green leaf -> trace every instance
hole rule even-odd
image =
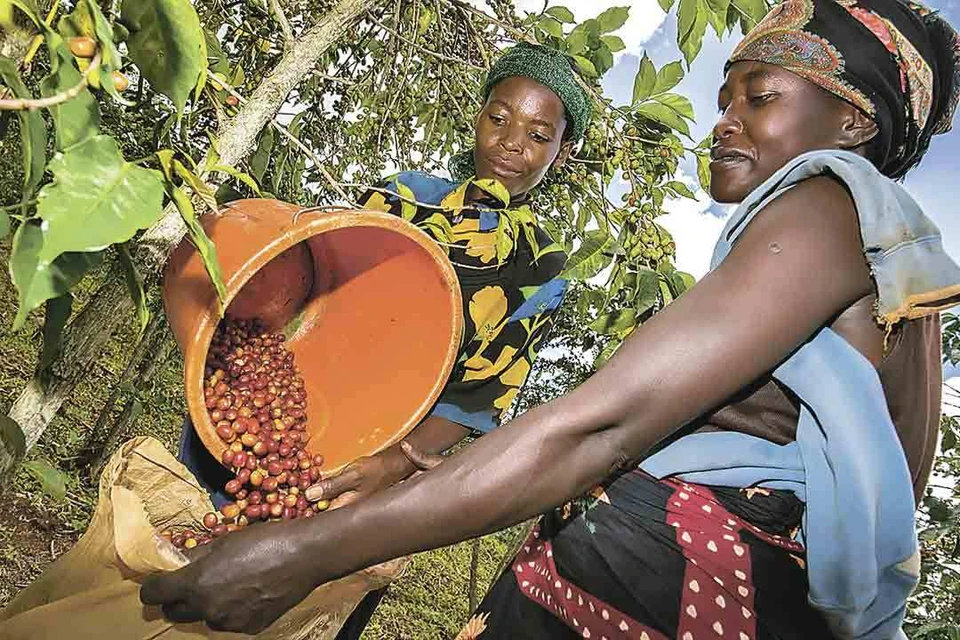
[[[636,313],[634,309],[624,309],[619,311],[602,315],[589,325],[590,329],[605,335],[617,335],[635,326],[637,322]]]
[[[659,5],[664,12],[669,12],[676,0],[658,0]]]
[[[646,103],[637,108],[636,113],[644,116],[652,120],[668,126],[690,137],[689,127],[686,121],[673,109],[663,104],[657,103]]]
[[[60,354],[62,332],[71,314],[72,309],[73,297],[69,292],[47,301],[42,332],[42,349],[37,369],[42,377]]]
[[[247,173],[230,166],[224,165],[213,165],[208,170],[212,172],[222,172],[240,181],[253,191],[257,196],[261,196],[261,190],[256,180]]]
[[[567,261],[562,277],[575,280],[586,280],[596,275],[610,263],[613,257],[611,251],[616,239],[602,230],[592,230],[587,232],[584,241],[574,254]]]
[[[594,53],[595,65],[599,75],[603,75],[607,71],[613,67],[614,62],[613,55],[609,48],[602,41],[599,48]]]
[[[207,54],[207,65],[209,70],[215,73],[219,73],[226,77],[230,70],[228,58],[221,45],[218,38],[208,30],[204,29],[203,31]]]
[[[580,55],[574,55],[573,58],[579,70],[588,77],[595,78],[599,75],[595,66],[590,60]]]
[[[688,67],[697,56],[702,46],[702,40],[705,35],[709,10],[704,0],[680,0],[678,11],[678,44],[685,57]]]
[[[689,99],[684,96],[672,93],[666,93],[654,97],[658,102],[669,107],[681,116],[688,120],[694,121],[694,112],[692,104]]]
[[[678,194],[686,198],[695,199],[695,195],[686,184],[678,181],[670,181],[665,184],[665,188],[671,189]]]
[[[263,177],[269,164],[270,157],[274,144],[274,132],[272,127],[267,126],[261,134],[259,143],[256,151],[250,159],[251,174],[259,184],[263,182]]]
[[[629,7],[625,6],[615,6],[604,11],[596,18],[600,34],[610,33],[617,30],[623,26],[629,17]]]
[[[61,151],[83,142],[99,133],[100,114],[96,100],[88,89],[84,88],[79,94],[67,101],[49,108],[56,134],[56,150]],[[41,95],[51,96],[76,86],[81,80],[81,74],[75,65],[73,57],[62,38],[54,32],[50,32],[45,36],[50,59],[51,73],[41,82]]]
[[[169,186],[168,191],[182,218],[187,226],[188,236],[198,252],[214,287],[218,298],[221,304],[221,314],[223,310],[223,303],[226,298],[226,291],[221,270],[217,256],[216,248],[200,224],[196,216],[194,208],[188,196],[180,188]]]
[[[638,281],[634,301],[634,305],[637,315],[642,315],[657,304],[660,298],[660,276],[654,271],[646,267],[640,267],[638,273]]]
[[[665,65],[657,72],[655,84],[651,94],[661,94],[673,88],[683,79],[684,75],[682,64],[678,61],[674,61]]]
[[[726,19],[731,0],[705,0],[709,10],[708,21],[713,28],[717,36],[722,37],[726,29]]]
[[[17,422],[8,416],[0,414],[0,445],[8,452],[12,455],[15,460],[20,460],[26,454],[26,439],[22,429]]]
[[[66,484],[67,477],[65,473],[61,471],[42,458],[24,463],[24,468],[31,472],[40,482],[42,492],[59,502],[64,499],[67,491]]]
[[[586,49],[587,39],[587,34],[585,30],[578,27],[573,30],[566,38],[565,43],[567,53],[573,56],[583,53]]]
[[[615,53],[624,50],[626,47],[621,37],[614,35],[603,35],[600,39],[608,48],[610,52]]]
[[[147,302],[147,298],[143,286],[142,278],[138,272],[128,248],[128,242],[118,245],[119,262],[124,275],[127,286],[135,305],[140,335],[142,335],[150,318],[150,312]]]
[[[14,235],[9,266],[12,281],[18,290],[18,309],[13,326],[14,331],[19,330],[23,325],[28,314],[47,300],[58,297],[68,292],[89,271],[99,266],[102,261],[102,253],[65,253],[51,263],[41,261],[39,255],[43,246],[43,235],[40,229],[39,221],[29,221],[20,225]]]
[[[10,232],[11,225],[10,224],[10,218],[5,210],[0,210],[0,241],[5,240],[8,236]]]
[[[555,18],[562,23],[574,23],[575,19],[574,14],[567,8],[563,6],[554,6],[548,8],[545,13]]]
[[[697,174],[699,183],[701,187],[705,192],[710,193],[710,188],[711,175],[710,168],[710,156],[707,154],[697,154]]]
[[[217,204],[214,190],[198,176],[184,165],[178,159],[172,159],[172,170],[183,179],[184,183],[190,186],[191,190],[199,197],[210,210],[215,211],[217,208]]]
[[[176,107],[178,114],[182,114],[186,101],[206,71],[208,63],[204,43],[204,36],[198,15],[189,0],[123,0],[121,7],[121,17],[132,33],[127,42],[130,58],[136,63],[151,86],[169,97]]]
[[[766,14],[769,8],[767,4],[766,0],[731,0],[731,4],[738,9],[741,14],[748,17],[741,19],[741,25],[744,29],[744,32],[749,29],[753,28]]]
[[[45,149],[46,145],[46,129],[39,110],[17,110],[17,116],[20,124],[21,142],[24,175],[23,188],[21,196],[22,210],[25,215],[27,207],[25,203],[32,198],[34,192],[42,177],[46,163]],[[20,78],[16,63],[4,56],[0,56],[0,77],[16,98],[29,99],[33,97]]]
[[[163,185],[160,172],[139,167],[124,160],[114,139],[110,136],[99,135],[56,155],[49,165],[55,181],[45,186],[38,196],[37,214],[44,220],[44,240],[40,256],[41,262],[51,262],[62,253],[98,251],[110,245],[130,240],[138,230],[147,228],[159,219],[162,213]]]
[[[645,52],[634,80],[633,93],[633,104],[636,105],[649,97],[652,93],[656,83],[657,77],[657,72],[652,62]]]
[[[562,39],[564,36],[562,26],[557,20],[549,16],[544,16],[537,22],[537,26],[550,35],[556,38]]]

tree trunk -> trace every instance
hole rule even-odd
[[[25,437],[27,451],[36,443],[83,376],[93,365],[106,343],[134,309],[122,279],[115,268],[82,312],[65,328],[59,362],[53,366],[48,385],[44,389],[36,377],[27,384],[11,408],[9,416],[19,424]],[[306,32],[290,47],[275,69],[254,92],[247,103],[220,133],[218,141],[219,165],[235,166],[252,152],[259,133],[275,116],[289,94],[312,69],[321,55],[345,33],[350,33],[350,26],[360,15],[374,6],[376,0],[340,0],[313,28]],[[156,283],[170,252],[185,236],[185,227],[175,207],[168,205],[161,220],[145,232],[136,245],[134,261],[146,284]],[[18,461],[15,453],[16,443],[7,441],[0,430],[0,485]]]

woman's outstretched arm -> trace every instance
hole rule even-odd
[[[617,469],[639,459],[654,444],[770,370],[846,308],[873,291],[852,200],[838,183],[826,178],[814,178],[795,187],[769,205],[750,225],[721,266],[639,329],[602,369],[575,391],[528,412],[467,447],[431,471],[358,504],[287,527],[258,527],[223,538],[209,555],[179,572],[144,584],[144,601],[174,603],[188,613],[222,622],[226,628],[262,628],[317,585],[387,559],[456,542],[511,525],[538,514],[594,486]],[[255,570],[247,568],[266,553],[277,559]]]

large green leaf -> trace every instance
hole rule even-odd
[[[208,65],[203,32],[198,15],[189,0],[124,0],[121,6],[121,18],[131,31],[127,44],[131,57],[152,87],[168,96],[175,103],[178,113],[182,112],[188,98],[205,73]]]
[[[23,190],[21,196],[21,201],[25,202],[32,198],[34,192],[41,179],[46,163],[45,149],[46,145],[46,132],[43,120],[39,110],[18,110],[17,114],[20,124],[21,144],[24,172]],[[0,78],[17,98],[28,99],[33,97],[20,78],[16,63],[4,56],[0,56]]]
[[[44,221],[44,239],[40,257],[42,262],[51,262],[62,253],[98,251],[110,245],[130,240],[137,231],[148,227],[158,220],[162,213],[163,183],[159,172],[139,167],[124,160],[114,138],[101,134],[56,155],[49,165],[55,181],[45,186],[38,196],[37,213]]]
[[[613,258],[612,249],[615,244],[615,238],[601,230],[592,230],[587,232],[584,241],[574,254],[568,259],[564,271],[563,277],[573,280],[586,280],[596,275],[602,270],[609,265]]]
[[[705,0],[680,0],[678,11],[678,45],[684,55],[688,67],[697,56],[702,46],[702,39],[705,34],[708,21],[709,8],[705,5]]]
[[[24,468],[33,474],[41,483],[41,490],[56,501],[60,501],[64,499],[67,491],[66,484],[67,477],[65,473],[61,471],[44,459],[37,459],[24,464]]]
[[[56,150],[62,151],[72,146],[83,142],[99,133],[100,113],[96,100],[88,89],[84,88],[79,94],[63,103],[52,106],[49,110],[53,120],[56,134]],[[50,58],[51,72],[41,83],[41,93],[45,96],[53,95],[75,86],[81,81],[81,75],[74,63],[74,59],[62,38],[54,32],[49,32],[45,38]]]
[[[657,76],[657,72],[652,62],[645,52],[634,80],[633,93],[633,104],[636,105],[649,97],[652,93],[656,84]]]
[[[629,7],[625,6],[616,6],[603,11],[596,19],[601,34],[610,33],[619,29],[624,25],[629,16]]]
[[[672,93],[666,93],[661,95],[656,96],[656,100],[662,104],[667,106],[683,117],[689,120],[694,120],[694,110],[692,104],[689,99],[684,96]]]
[[[63,295],[49,300],[46,304],[44,322],[42,332],[43,341],[41,354],[37,368],[42,377],[59,355],[63,330],[71,314],[72,309],[73,297],[69,292]]]
[[[665,65],[657,72],[655,84],[652,91],[653,94],[658,94],[666,92],[673,88],[683,79],[684,75],[682,64],[678,61],[674,61]]]
[[[636,112],[659,123],[664,124],[682,133],[688,137],[690,136],[689,127],[686,121],[673,109],[663,104],[651,102],[643,104],[637,108]]]
[[[22,327],[28,314],[47,300],[58,297],[68,292],[89,271],[102,263],[102,253],[65,253],[52,262],[41,261],[39,256],[43,246],[43,234],[40,229],[39,221],[29,221],[20,225],[14,236],[9,266],[12,281],[18,290],[18,311],[12,328],[17,331]]]

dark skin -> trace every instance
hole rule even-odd
[[[141,598],[185,619],[202,618],[222,629],[259,631],[320,584],[390,558],[450,544],[521,522],[588,490],[617,470],[628,468],[669,433],[715,407],[776,366],[820,328],[831,325],[876,364],[882,352],[882,337],[869,314],[874,288],[862,252],[856,212],[844,188],[828,178],[815,178],[800,184],[769,204],[744,232],[724,262],[671,305],[640,327],[602,369],[571,393],[532,410],[452,456],[432,470],[382,492],[361,503],[318,518],[284,524],[281,536],[275,527],[255,527],[216,541],[214,553],[179,571],[144,581]],[[713,164],[713,196],[722,202],[739,200],[793,156],[817,148],[862,149],[876,128],[865,116],[785,71],[751,62],[732,66],[719,99],[723,113],[714,130],[718,159],[734,148],[746,156],[737,161],[721,161]]]
[[[564,105],[554,92],[536,81],[523,77],[509,77],[496,84],[478,116],[475,125],[475,162],[477,178],[496,179],[504,185],[514,199],[521,198],[542,181],[549,169],[561,166],[568,159],[573,144],[563,138],[567,127]],[[331,508],[337,508],[374,494],[408,477],[417,469],[396,444],[375,455],[362,458],[347,466],[340,474],[327,478],[307,491],[308,500],[331,500]],[[461,425],[433,415],[424,421],[405,438],[418,451],[427,454],[437,454],[447,450],[464,439],[471,432]],[[467,194],[467,202],[476,201],[486,194],[472,187]]]

